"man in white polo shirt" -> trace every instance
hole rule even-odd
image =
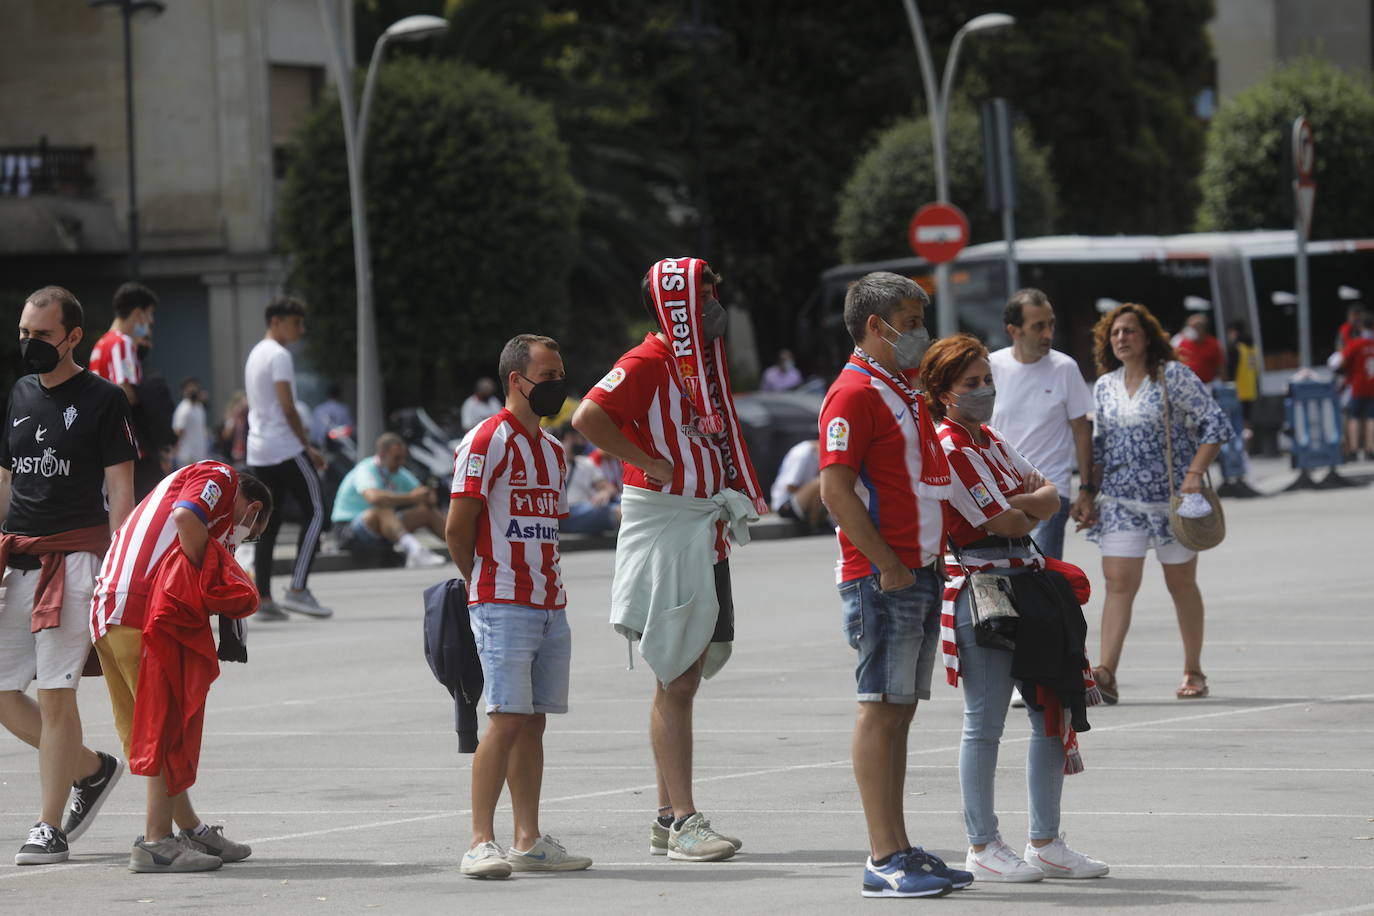
[[[1088,416],[1093,407],[1093,396],[1075,360],[1052,348],[1055,326],[1054,309],[1045,294],[1036,288],[1017,290],[1004,309],[1004,321],[1013,345],[993,352],[990,359],[997,395],[991,424],[1055,486],[1061,495],[1059,512],[1036,527],[1031,535],[1045,555],[1062,559],[1065,528],[1070,504],[1067,495],[1075,460],[1079,469],[1091,469],[1091,423]],[[1084,477],[1079,497],[1091,503],[1095,491]]]

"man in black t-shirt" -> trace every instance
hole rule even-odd
[[[133,461],[137,454],[127,399],[118,387],[75,364],[73,353],[82,338],[82,308],[70,291],[48,286],[27,298],[19,323],[21,357],[28,372],[11,390],[0,443],[0,557],[3,566],[3,595],[0,599],[0,722],[16,736],[39,749],[41,814],[15,859],[17,865],[57,863],[68,859],[68,842],[84,832],[124,768],[121,760],[83,747],[75,692],[91,646],[89,623],[95,579],[112,533],[133,509]],[[37,702],[24,692],[37,679]]]

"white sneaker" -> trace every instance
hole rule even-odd
[[[1072,879],[1095,878],[1109,874],[1109,866],[1105,863],[1075,851],[1066,844],[1066,834],[1061,834],[1048,845],[1037,849],[1028,843],[1025,852],[1024,858],[1026,862],[1042,871],[1046,877],[1053,878]]]
[[[459,871],[466,876],[476,878],[508,878],[512,871],[512,866],[506,859],[503,851],[497,843],[488,840],[471,849],[463,856]]]
[[[406,564],[406,569],[428,569],[445,565],[446,560],[427,548],[422,551],[418,551],[407,555]]]
[[[970,847],[966,858],[965,869],[973,874],[976,881],[1017,883],[1039,881],[1045,877],[1045,873],[1038,868],[1028,864],[1003,842],[999,834],[994,836],[993,840],[987,844],[982,852],[976,852]]]
[[[736,846],[727,838],[712,829],[708,820],[699,813],[694,813],[685,820],[680,829],[675,826],[669,829],[668,854],[669,859],[688,861],[716,861],[728,858],[735,854]]]
[[[589,857],[570,854],[559,842],[550,836],[546,835],[540,838],[528,851],[518,851],[513,848],[504,856],[513,871],[547,871],[556,872],[588,869],[593,862]]]

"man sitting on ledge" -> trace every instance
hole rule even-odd
[[[386,556],[398,545],[407,553],[407,568],[427,568],[443,565],[446,561],[420,542],[412,532],[426,527],[442,540],[446,516],[436,508],[436,497],[432,488],[423,485],[404,465],[408,449],[398,434],[387,432],[378,437],[374,455],[362,460],[342,479],[334,501],[331,519],[339,529],[339,544],[357,556]]]

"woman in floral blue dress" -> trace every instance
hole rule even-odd
[[[1168,520],[1169,479],[1165,462],[1164,395],[1160,380],[1168,387],[1175,484],[1180,494],[1199,493],[1203,476],[1225,442],[1235,435],[1228,419],[1193,371],[1177,361],[1167,335],[1155,317],[1142,305],[1125,303],[1103,317],[1094,328],[1094,347],[1099,376],[1095,386],[1094,464],[1090,485],[1081,492],[1072,512],[1076,521],[1101,548],[1106,591],[1102,617],[1100,665],[1093,670],[1099,688],[1110,704],[1119,698],[1116,675],[1130,621],[1133,602],[1141,582],[1146,552],[1153,547],[1175,607],[1184,649],[1184,678],[1175,695],[1180,699],[1203,698],[1209,691],[1201,665],[1205,606],[1196,580],[1197,554],[1176,541]]]

